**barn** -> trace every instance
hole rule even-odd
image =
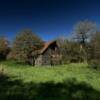
[[[61,55],[59,47],[57,44],[57,43],[56,39],[55,41],[46,42],[44,43],[44,47],[40,50],[38,52],[37,58],[35,60],[35,65],[56,65],[61,64]]]

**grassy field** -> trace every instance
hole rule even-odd
[[[4,74],[8,76],[7,78],[3,78],[2,82],[0,84],[1,89],[0,95],[1,93],[0,98],[2,98],[1,100],[42,100],[100,100],[100,71],[97,71],[89,68],[87,64],[81,64],[83,63],[77,64],[71,64],[55,66],[34,66],[36,67],[26,65],[22,65],[16,64],[12,62],[2,62],[1,64],[0,62],[1,69],[4,68]],[[4,85],[4,89],[3,87]]]

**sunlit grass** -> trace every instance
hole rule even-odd
[[[96,71],[92,69],[88,68],[88,65],[83,63],[73,64],[62,65],[54,66],[35,66],[35,67],[27,65],[22,65],[16,64],[12,62],[2,62],[1,65],[6,67],[3,67],[7,70],[7,74],[12,77],[13,80],[14,78],[23,80],[25,82],[43,83],[50,81],[52,81],[56,83],[60,82],[64,82],[63,81],[68,79],[75,78],[79,81],[77,82],[85,82],[89,84],[95,88],[95,89],[100,90],[100,71]]]

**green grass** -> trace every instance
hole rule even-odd
[[[91,97],[90,99],[93,100],[100,100],[100,98],[98,99],[91,99],[92,97],[91,98],[92,94],[97,92],[95,92],[92,91],[92,88],[96,91],[100,91],[100,71],[97,71],[89,68],[87,64],[82,63],[74,64],[73,63],[71,64],[55,66],[35,66],[35,67],[27,65],[23,65],[17,64],[13,62],[5,61],[7,62],[2,62],[1,61],[0,66],[4,67],[4,70],[6,74],[10,77],[10,80],[23,80],[21,81],[25,84],[31,83],[38,84],[45,84],[45,86],[47,85],[46,89],[48,86],[48,82],[50,82],[54,84],[59,84],[59,83],[63,84],[65,82],[63,81],[68,81],[72,79],[76,79],[72,81],[75,82],[77,79],[77,83],[74,83],[73,87],[71,91],[74,91],[73,88],[76,88],[76,90],[78,89],[82,89],[83,92],[81,93],[85,92],[84,93],[89,91],[91,90],[92,92],[89,93],[92,93],[90,97]],[[81,83],[82,83],[88,84],[91,88],[90,90],[90,88],[88,89],[89,88],[83,89],[86,87],[84,86],[80,87],[80,85],[77,85]],[[61,98],[58,99],[61,100],[67,100],[65,99],[61,99],[64,97],[64,93],[63,96],[61,93]],[[84,99],[84,95],[83,98],[79,97],[82,99],[75,99],[76,100],[86,100],[88,99]],[[57,99],[42,99],[45,100],[59,100]],[[55,90],[59,89],[54,87],[55,88],[54,92],[55,91],[57,91]],[[35,99],[38,100],[43,100],[41,99]],[[74,95],[79,95],[78,93]],[[49,88],[52,86],[49,84],[50,85]],[[70,100],[74,100],[74,99],[70,99]],[[46,91],[45,89],[44,93]],[[70,95],[69,99],[71,97]],[[68,85],[69,86],[72,84]],[[69,89],[68,86],[67,88]],[[30,98],[29,100],[31,100]],[[15,86],[14,87],[15,89]],[[42,95],[43,97],[43,94]]]
[[[95,88],[99,90],[100,90],[100,71],[98,71],[88,68],[88,65],[83,63],[75,64],[62,65],[56,66],[35,66],[35,67],[27,65],[22,65],[16,64],[12,62],[2,62],[4,63],[0,63],[5,66],[5,70],[7,70],[7,74],[10,76],[17,76],[14,78],[18,79],[22,79],[25,82],[31,82],[40,83],[40,82],[44,83],[50,81],[52,81],[56,83],[59,82],[63,82],[63,81],[68,79],[75,78],[80,82],[85,82],[91,85]]]

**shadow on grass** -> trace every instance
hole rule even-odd
[[[56,83],[52,82],[42,83],[37,84],[32,82],[28,83],[23,83],[23,81],[19,80],[12,80],[8,77],[4,76],[1,76],[0,79],[0,100],[100,100],[100,92],[98,91],[97,91],[87,84],[82,82],[83,83],[78,83],[76,79],[70,79],[62,83]]]

